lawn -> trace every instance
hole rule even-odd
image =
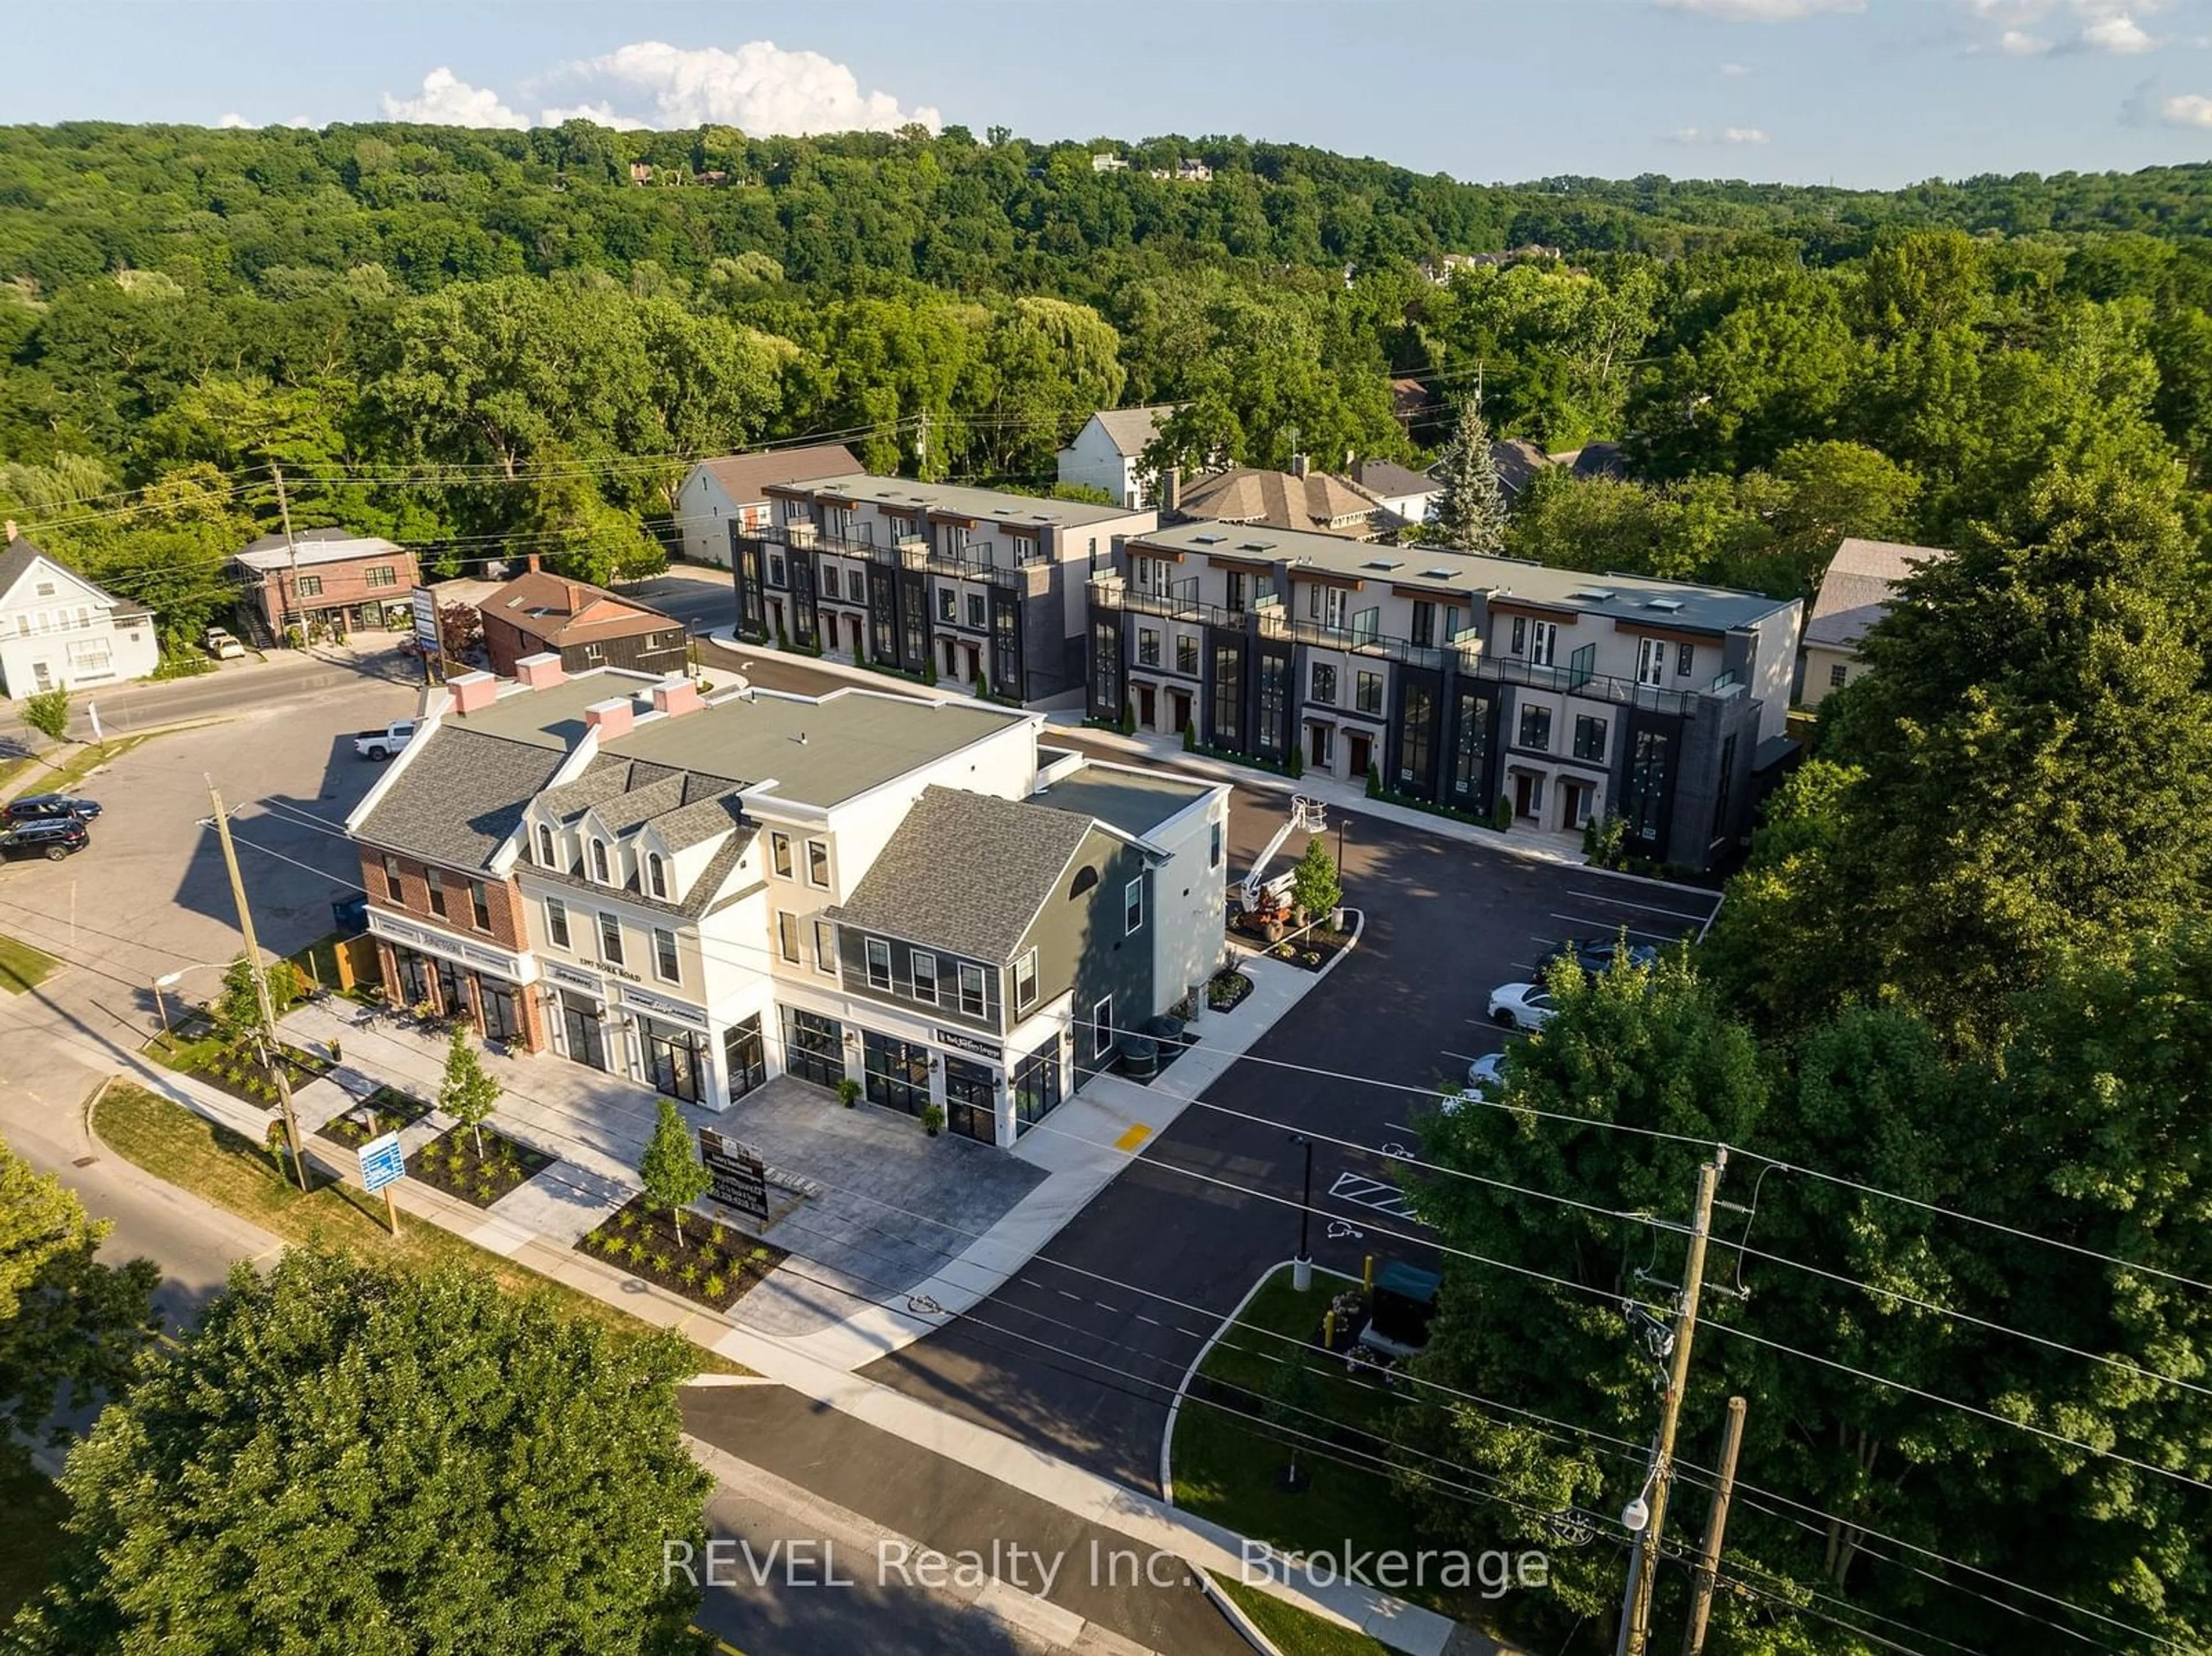
[[[68,1502],[58,1486],[36,1469],[17,1447],[0,1446],[0,1510],[9,1513],[9,1522],[0,1526],[0,1628],[4,1628],[21,1605],[37,1596],[53,1578],[67,1541],[62,1528],[68,1513]]]
[[[1308,1484],[1294,1494],[1282,1486],[1289,1459],[1289,1442],[1261,1416],[1234,1406],[1237,1392],[1263,1396],[1292,1343],[1315,1340],[1332,1297],[1357,1283],[1320,1272],[1310,1293],[1297,1294],[1287,1266],[1273,1274],[1206,1359],[1192,1392],[1177,1413],[1171,1445],[1175,1505],[1287,1551],[1342,1551],[1348,1540],[1360,1549],[1417,1550],[1425,1544],[1386,1471],[1370,1465],[1360,1449],[1338,1442],[1303,1445],[1298,1458]],[[1306,1349],[1313,1381],[1312,1430],[1381,1431],[1397,1398],[1389,1389],[1346,1374],[1343,1359],[1312,1345]],[[1449,1590],[1408,1589],[1401,1595],[1448,1615],[1462,1616],[1471,1608]]]
[[[57,959],[28,944],[11,937],[0,935],[0,992],[19,994],[36,986],[56,969],[60,963]]]
[[[103,743],[82,744],[66,759],[51,767],[33,785],[38,792],[70,793],[94,769],[116,760],[150,738],[149,734],[118,737]],[[94,823],[94,833],[99,833],[97,822]]]
[[[1223,1592],[1231,1598],[1284,1656],[1393,1656],[1390,1648],[1358,1630],[1322,1619],[1260,1588],[1247,1586],[1225,1573],[1209,1571],[1209,1574]]]
[[[626,1313],[421,1220],[404,1220],[397,1240],[386,1230],[383,1199],[336,1181],[325,1181],[306,1194],[281,1175],[268,1154],[248,1140],[167,1099],[119,1080],[103,1091],[96,1106],[94,1131],[117,1155],[161,1179],[249,1219],[290,1242],[317,1240],[369,1258],[423,1267],[454,1259],[488,1272],[510,1292],[543,1291],[566,1312],[596,1320],[623,1338],[641,1335],[645,1326]],[[701,1372],[745,1373],[742,1368],[701,1349],[696,1354]]]

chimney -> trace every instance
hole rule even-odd
[[[1290,468],[1291,475],[1301,480],[1308,476],[1310,469],[1309,458],[1304,452],[1295,453],[1291,457]]]
[[[464,673],[449,679],[447,687],[454,698],[453,711],[463,717],[491,706],[497,695],[498,680],[489,672],[478,670]]]
[[[579,612],[583,606],[583,601],[578,584],[571,580],[563,580],[566,595],[567,610],[569,615],[573,616]]]
[[[602,743],[629,734],[633,727],[635,704],[631,697],[623,696],[609,699],[591,705],[584,710],[586,725],[597,730]]]
[[[1179,511],[1181,476],[1180,465],[1170,465],[1164,469],[1161,476],[1159,508],[1163,514],[1171,516]]]
[[[526,563],[527,573],[540,573],[540,555],[535,552],[531,552],[526,555]]]
[[[705,704],[695,683],[682,676],[672,676],[653,687],[650,695],[653,710],[672,719],[702,710]]]
[[[565,675],[560,656],[553,652],[541,652],[517,660],[514,664],[515,676],[527,689],[534,691],[550,688],[564,682]]]

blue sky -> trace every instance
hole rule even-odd
[[[1226,133],[1314,144],[1477,180],[1647,172],[1881,186],[1985,172],[2100,170],[2212,158],[2212,0],[813,0],[813,3],[398,3],[364,0],[83,0],[33,4],[8,0],[0,10],[9,62],[0,120],[93,118],[260,124],[414,117],[516,126],[570,111],[659,127],[720,119],[757,132],[893,124],[915,116],[1042,138]]]

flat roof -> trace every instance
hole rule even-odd
[[[1214,784],[1133,770],[1105,768],[1092,763],[1030,795],[1028,803],[1092,817],[1134,837],[1144,837],[1212,791]]]
[[[811,479],[787,486],[809,494],[832,493],[862,500],[935,510],[966,517],[993,519],[1017,526],[1058,525],[1066,528],[1081,527],[1140,515],[1126,507],[1013,494],[1010,492],[856,472]]]
[[[566,677],[561,683],[533,691],[507,690],[489,707],[467,715],[448,713],[441,723],[534,745],[564,749],[572,748],[586,730],[585,709],[596,703],[626,695],[642,695],[662,681],[659,676],[617,669],[603,669]]]
[[[304,537],[295,537],[296,558],[276,536],[277,544],[271,548],[258,541],[233,555],[237,562],[262,572],[290,568],[295,563],[302,567],[369,558],[390,558],[403,555],[404,549],[382,537],[367,537],[343,539],[310,539]]]
[[[1719,632],[1752,624],[1797,602],[1755,593],[1626,574],[1595,574],[1431,545],[1369,543],[1311,531],[1200,521],[1133,535],[1127,544],[1133,549],[1152,547],[1184,553],[1279,561],[1341,577],[1431,590],[1443,596],[1526,601],[1605,615],[1647,625]]]

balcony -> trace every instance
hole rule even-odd
[[[976,548],[943,552],[924,543],[905,541],[894,544],[843,538],[822,532],[807,525],[768,525],[742,538],[784,548],[793,554],[812,553],[863,559],[881,568],[922,570],[1027,591],[1026,570],[1044,567],[1044,560],[1037,559],[1013,566],[991,561],[988,542],[984,544],[982,558],[972,555]]]

